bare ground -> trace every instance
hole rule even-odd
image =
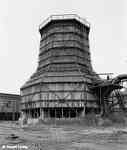
[[[18,125],[13,124],[9,122],[1,122],[0,125],[0,150],[4,149],[5,150],[9,150],[9,148],[7,148],[7,144],[9,146],[19,145],[22,146],[26,145],[28,150],[127,150],[127,128],[125,127],[105,127],[107,128],[99,127],[86,127],[79,125],[49,125],[40,124],[32,126],[22,128]],[[23,148],[20,149],[24,150]]]

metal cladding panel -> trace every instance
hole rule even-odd
[[[89,93],[88,92],[87,97],[89,101],[96,100],[95,96],[93,94]]]
[[[84,83],[43,83],[42,85],[38,85],[31,87],[28,88],[27,92],[23,94],[22,103],[22,109],[28,109],[42,107],[42,108],[59,107],[83,107],[86,105],[86,101],[88,106],[89,107],[93,106],[96,107],[96,100],[91,93],[90,95],[89,92],[87,85],[84,86]]]
[[[39,61],[39,67],[43,68],[45,66],[54,63],[60,64],[61,63],[70,63],[75,62],[80,63],[77,61],[79,61],[84,64],[88,64],[91,65],[90,62],[90,58],[89,51],[87,47],[89,47],[88,37],[88,34],[85,29],[85,26],[80,27],[74,22],[70,20],[69,21],[61,22],[61,21],[54,24],[52,24],[47,28],[45,28],[41,34],[40,50]],[[82,52],[84,56],[88,56],[86,58],[84,57],[82,62],[81,58],[76,58],[79,56],[72,51],[71,55],[67,55],[72,47],[84,50],[83,52]],[[61,58],[61,56],[64,56],[65,54],[65,58]],[[64,49],[68,49],[67,48],[69,49],[65,51]],[[80,33],[78,33],[76,32],[80,31]],[[58,52],[58,48],[59,50],[61,52]],[[84,36],[85,33],[87,36]],[[56,33],[56,29],[57,27],[57,31]],[[57,53],[56,51],[57,49]],[[42,53],[43,51],[43,55]],[[56,56],[57,54],[57,58]],[[71,32],[72,31],[74,32]],[[50,50],[51,49],[53,50]]]
[[[62,29],[59,25],[59,27],[57,26],[52,27],[54,28],[49,28],[48,30],[43,32],[41,35],[41,42],[45,40],[45,41],[49,41],[49,35],[51,39],[51,37],[56,37],[57,34],[60,35],[67,33],[69,34],[67,35],[72,35],[70,34],[76,35],[82,38],[83,37],[87,38],[85,37],[87,37],[87,33],[85,31],[84,33],[79,29],[74,26],[70,25],[65,26],[63,27],[62,25]]]
[[[41,61],[49,58],[52,57],[67,56],[72,56],[83,57],[83,58],[88,60],[89,62],[90,60],[90,55],[86,50],[84,54],[84,50],[82,50],[74,48],[68,47],[70,48],[59,48],[51,49],[42,53],[41,54],[39,58],[39,61]]]
[[[55,102],[57,103],[51,102],[49,103],[47,102],[44,103],[43,104],[42,102],[41,107],[45,107],[43,108],[48,107],[50,108],[55,107],[64,107],[62,108],[66,107],[64,108],[68,107],[66,108],[71,107],[84,107],[85,105],[85,103],[83,102],[69,102],[63,103]]]
[[[57,77],[53,76],[55,77],[46,77],[43,79],[45,83],[46,81],[47,83],[50,82],[54,83],[59,82],[83,82],[83,81],[82,77],[76,76],[78,77],[65,77],[67,78],[63,77],[59,77],[55,76]]]
[[[55,102],[50,102],[44,101],[46,102],[40,102],[42,103],[38,102],[40,103],[36,103],[30,106],[31,105],[24,105],[23,103],[22,108],[22,109],[26,109],[37,108],[41,107],[42,108],[52,108],[56,107],[54,108],[59,107],[64,107],[62,108],[66,107],[64,108],[73,107],[84,107],[85,106],[85,102],[80,102],[82,101],[76,102],[72,101],[74,102],[69,102],[69,101],[65,103]]]

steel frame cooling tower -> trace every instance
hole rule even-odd
[[[90,25],[86,20],[81,18],[76,15],[54,15],[56,16],[51,16],[45,21],[40,25],[39,30],[41,36],[38,66],[36,71],[30,78],[21,88],[21,94],[22,98],[21,105],[21,110],[30,118],[39,118],[43,119],[52,118],[72,118],[84,116],[88,112],[92,109],[98,109],[98,100],[89,88],[89,84],[100,79],[94,72],[91,64],[91,60],[89,46],[89,37]]]

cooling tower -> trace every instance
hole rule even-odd
[[[21,109],[28,117],[45,119],[46,118],[74,118],[83,116],[92,109],[97,109],[97,100],[95,96],[89,88],[89,84],[90,84],[99,78],[94,72],[91,63],[91,59],[89,47],[89,37],[90,25],[86,20],[81,18],[76,15],[55,15],[51,16],[47,19],[40,25],[39,30],[41,36],[39,53],[38,64],[37,68],[35,72],[30,78],[21,88],[21,94],[22,98],[21,105]]]

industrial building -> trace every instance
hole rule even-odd
[[[13,94],[1,93],[0,94],[0,120],[7,121],[11,120],[14,121],[19,119],[20,113],[19,106],[20,108],[20,102],[21,98],[20,95]]]
[[[121,88],[120,84],[115,84],[119,80],[110,80],[109,78],[106,80],[102,80],[94,71],[91,64],[91,59],[89,41],[90,24],[84,19],[76,15],[71,15],[52,15],[47,19],[40,25],[39,30],[41,37],[40,42],[40,46],[37,70],[35,72],[30,78],[21,88],[21,109],[24,114],[29,118],[39,118],[43,119],[52,118],[71,118],[82,117],[86,114],[92,111],[100,112],[101,106],[100,108],[101,103],[104,106],[102,99],[111,93],[115,89],[119,89]],[[109,89],[106,96],[104,93],[107,89]]]

